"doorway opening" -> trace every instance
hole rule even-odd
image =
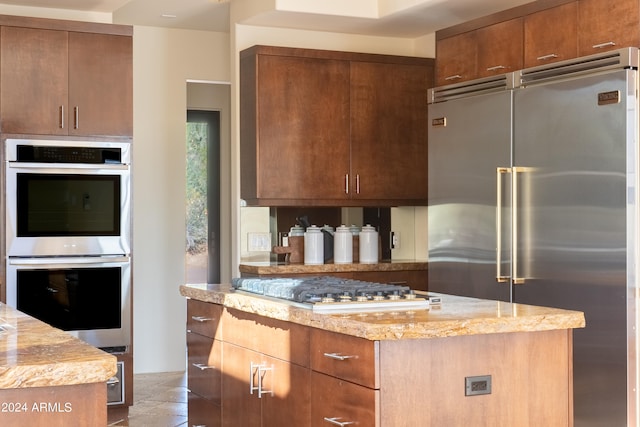
[[[220,159],[220,111],[188,110],[186,132],[186,218],[185,277],[186,283],[220,283],[220,175],[219,171]]]

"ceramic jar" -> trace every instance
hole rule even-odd
[[[348,264],[353,262],[353,238],[349,227],[343,225],[336,228],[333,241],[334,245],[334,251],[333,255],[335,264]]]
[[[359,234],[359,263],[373,264],[378,262],[378,233],[373,226],[369,225],[363,226]]]
[[[320,228],[314,225],[310,225],[304,234],[304,264],[315,265],[324,264],[324,236]]]

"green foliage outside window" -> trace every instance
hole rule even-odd
[[[198,123],[192,122],[187,124],[186,183],[186,249],[188,253],[199,253],[207,250],[207,166],[208,127],[207,123]]]

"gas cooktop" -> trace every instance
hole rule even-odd
[[[237,290],[265,296],[294,302],[301,306],[317,312],[336,311],[391,310],[409,310],[429,308],[429,298],[425,295],[418,295],[407,286],[361,281],[330,276],[321,276],[317,277],[291,278],[238,278],[232,279],[232,286]]]

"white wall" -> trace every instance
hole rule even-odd
[[[134,128],[133,165],[134,247],[134,373],[184,370],[185,364],[185,328],[186,310],[185,299],[179,295],[179,287],[184,281],[185,219],[185,132],[188,80],[229,82],[229,34],[143,27],[134,27]]]

